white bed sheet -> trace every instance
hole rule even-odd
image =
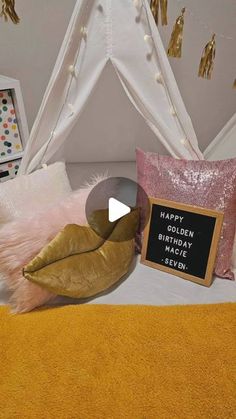
[[[114,304],[123,305],[130,304],[162,306],[165,305],[202,304],[230,302],[236,302],[236,281],[232,281],[218,278],[214,278],[213,284],[208,288],[185,280],[179,277],[171,275],[161,271],[156,270],[141,264],[138,257],[134,268],[130,275],[119,283],[116,287],[97,297],[89,300],[81,300],[62,297],[58,297],[53,303],[54,305],[75,304],[87,303],[92,304]],[[3,282],[0,282],[0,305],[7,304],[9,296],[4,286]]]

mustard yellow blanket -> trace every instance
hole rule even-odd
[[[7,307],[0,307],[0,418],[9,419],[45,419],[49,418],[78,419],[163,419],[201,419],[220,419],[235,418],[236,404],[236,303],[215,305],[162,307],[81,305],[42,310],[22,315],[11,315]]]

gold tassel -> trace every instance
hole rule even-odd
[[[161,0],[151,0],[150,7],[155,21],[158,26],[159,14],[159,1]]]
[[[181,14],[177,19],[173,28],[170,41],[169,44],[167,54],[168,52],[168,56],[173,57],[180,58],[182,54],[182,42],[183,38],[184,18],[185,8],[183,8]]]
[[[236,79],[235,79],[233,84],[233,88],[235,88],[236,90]]]
[[[168,4],[168,0],[161,0],[161,4],[160,2],[161,8],[161,16],[162,26],[164,26],[168,24],[167,15]]]
[[[17,14],[15,10],[15,0],[1,0],[2,2],[2,10],[0,14],[1,17],[4,17],[5,21],[8,21],[9,17],[11,19],[14,24],[18,24],[20,21],[20,19]]]
[[[212,74],[215,56],[216,45],[215,38],[215,34],[213,34],[212,38],[206,45],[203,51],[200,63],[199,68],[198,76],[203,78],[210,79]]]
[[[161,20],[162,26],[167,25],[167,16],[168,0],[151,0],[150,7],[156,23],[158,26],[159,18],[159,8],[161,12]]]

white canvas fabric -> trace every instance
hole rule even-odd
[[[236,157],[236,112],[223,128],[217,136],[207,148],[204,153],[206,160],[217,160],[228,159]],[[232,262],[232,267],[236,276],[236,235],[235,237],[233,253]]]
[[[139,0],[139,7],[135,7],[133,0],[78,0],[75,7],[63,44],[29,139],[19,173],[29,173],[36,169],[40,164],[49,162],[57,153],[63,150],[67,161],[104,161],[135,160],[135,146],[130,150],[125,148],[126,136],[121,134],[119,139],[119,128],[111,129],[110,118],[113,122],[116,113],[112,103],[106,103],[106,124],[103,119],[99,120],[99,113],[105,104],[101,103],[96,109],[96,121],[88,118],[93,99],[97,92],[99,84],[103,78],[104,102],[107,96],[105,73],[112,72],[116,82],[113,94],[116,103],[118,87],[126,93],[124,101],[128,98],[132,109],[131,114],[135,109],[138,119],[142,118],[156,138],[156,144],[162,144],[166,151],[179,158],[202,159],[203,155],[199,149],[195,133],[189,116],[184,105],[165,52],[147,0]],[[96,137],[88,140],[94,146],[86,149],[88,142],[84,130],[75,132],[75,126],[80,127],[80,119],[84,121],[85,112],[89,126],[95,126]],[[133,116],[126,112],[120,125],[120,133],[124,123],[128,135],[127,142],[135,136]],[[83,148],[90,151],[89,155],[83,156]],[[98,127],[101,120],[103,125],[103,131]],[[75,70],[75,74],[70,73],[71,65]],[[68,145],[71,140],[73,147]],[[123,108],[121,101],[119,109]],[[109,84],[109,91],[113,90]],[[124,150],[122,156],[122,145]]]
[[[236,112],[216,137],[209,145],[204,153],[206,160],[219,160],[231,158],[236,157]]]

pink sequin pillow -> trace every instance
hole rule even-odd
[[[231,263],[235,233],[236,217],[236,159],[223,160],[219,161],[197,161],[176,159],[168,156],[164,156],[151,152],[147,152],[137,149],[136,154],[138,182],[144,189],[149,196],[165,199],[217,210],[225,213],[222,231],[215,268],[215,274],[223,278],[234,279],[234,274],[231,269]],[[141,205],[140,198],[138,196],[138,205]]]

